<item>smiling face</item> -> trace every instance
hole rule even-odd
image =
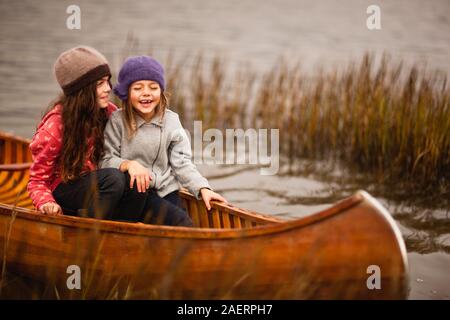
[[[102,78],[98,80],[97,79],[96,85],[97,83],[96,90],[96,99],[97,103],[100,108],[105,108],[108,106],[109,102],[109,95],[111,91],[111,87],[109,81],[109,76],[106,76]]]
[[[131,104],[136,112],[146,121],[150,121],[154,115],[157,107],[160,102],[161,98],[161,89],[158,83],[154,81],[148,80],[141,80],[132,83],[129,90],[129,97]]]

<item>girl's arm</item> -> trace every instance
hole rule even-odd
[[[198,199],[203,199],[204,203],[209,211],[211,208],[210,200],[214,200],[221,201],[227,203],[227,200],[217,193],[212,190],[208,182],[199,172],[191,160],[191,146],[188,138],[178,118],[178,128],[175,130],[174,135],[169,147],[169,162],[179,182],[191,192]]]
[[[172,140],[169,146],[169,163],[174,173],[181,185],[189,190],[197,199],[201,199],[200,190],[203,188],[212,189],[207,181],[199,172],[191,160],[192,155],[190,142],[177,116],[177,128],[173,133]]]
[[[54,173],[57,167],[57,162],[61,149],[61,141],[60,141],[44,128],[43,128],[35,134],[30,145],[30,150],[32,154],[33,162],[30,168],[30,178],[27,187],[27,189],[35,207],[40,211],[49,214],[62,214],[61,208],[56,203],[51,191],[50,186],[54,178]]]
[[[106,125],[104,133],[104,155],[101,160],[99,164],[100,168],[115,168],[120,169],[121,164],[126,160],[121,158],[121,146],[122,136],[123,132],[120,123],[120,116],[117,112],[112,114]]]

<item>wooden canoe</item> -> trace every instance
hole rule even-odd
[[[11,272],[38,281],[62,298],[211,299],[404,299],[408,293],[407,258],[405,246],[398,228],[389,213],[368,193],[361,191],[325,210],[303,218],[287,221],[237,208],[233,206],[214,203],[209,213],[202,203],[184,190],[180,193],[195,224],[194,228],[149,225],[64,216],[56,217],[46,216],[34,211],[26,189],[31,158],[28,149],[29,141],[2,133],[0,139],[0,252],[2,273]],[[80,266],[81,289],[69,289],[67,283],[72,274],[67,272],[70,265]],[[370,266],[378,266],[381,288],[368,289],[367,282],[373,283],[374,272]]]

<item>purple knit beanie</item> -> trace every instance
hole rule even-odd
[[[126,101],[128,98],[128,91],[129,87],[133,82],[143,80],[151,80],[157,82],[160,86],[163,92],[165,89],[164,70],[162,65],[154,59],[148,56],[138,56],[127,58],[120,70],[118,77],[118,83],[114,86],[113,91],[122,101]]]

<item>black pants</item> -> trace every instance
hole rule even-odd
[[[193,226],[192,221],[183,206],[182,200],[179,196],[177,190],[161,198],[154,189],[150,189],[146,192],[140,193],[137,191],[136,182],[131,190],[129,187],[130,181],[130,177],[128,173],[125,174],[126,180],[125,191],[124,196],[119,209],[120,213],[116,215],[115,220],[138,221],[150,224],[177,226]]]
[[[67,183],[60,183],[57,188],[53,191],[53,195],[58,204],[62,207],[64,214],[111,220],[129,221],[136,222],[140,221],[145,223],[171,225],[174,226],[192,226],[192,221],[185,210],[182,207],[182,202],[176,191],[163,198],[159,197],[153,189],[143,193],[137,192],[136,183],[132,189],[129,188],[130,177],[128,173],[124,174],[120,170],[112,168],[106,168],[90,172],[74,181]]]
[[[178,226],[186,226],[191,227],[193,224],[191,219],[182,205],[182,201],[179,196],[177,190],[171,193],[162,198],[158,195],[154,189],[150,189],[147,193],[147,203],[142,216],[141,221],[145,223]]]
[[[124,174],[117,169],[110,168],[106,168],[90,172],[73,181],[66,183],[61,182],[53,192],[53,195],[57,203],[62,207],[64,214],[81,216],[93,218],[106,219],[112,219],[118,213],[117,209],[121,201],[124,194],[126,180]]]

